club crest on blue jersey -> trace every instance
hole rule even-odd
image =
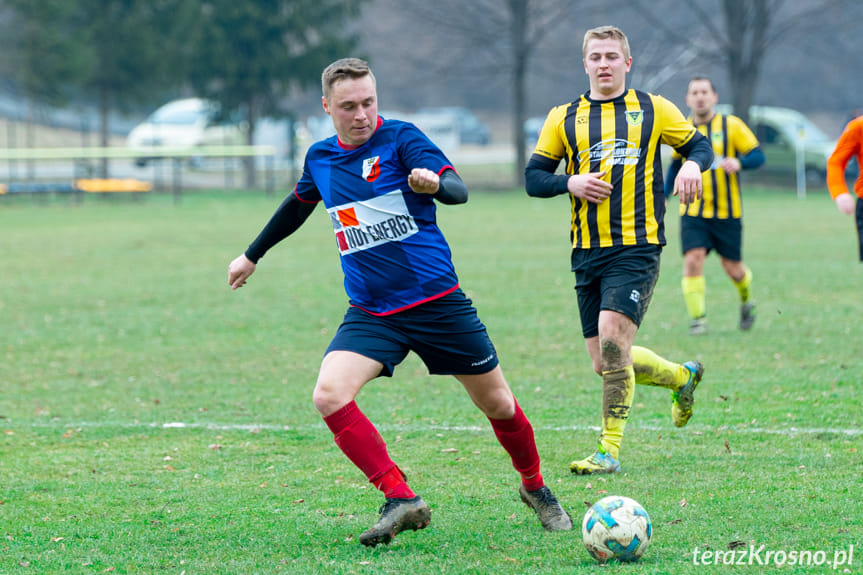
[[[380,156],[375,156],[375,157],[364,159],[362,162],[362,178],[368,182],[372,182],[376,180],[380,174],[381,169],[380,166]]]

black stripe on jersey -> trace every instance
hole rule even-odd
[[[564,129],[567,140],[572,150],[572,155],[565,158],[566,162],[566,169],[565,173],[577,173],[577,169],[570,171],[570,165],[573,161],[577,164],[578,152],[577,141],[575,133],[575,118],[579,105],[579,100],[569,104],[564,119]]]
[[[733,185],[736,175],[723,171],[725,181],[725,192],[727,200],[728,217],[732,217],[733,208],[732,207],[732,197],[734,189]],[[721,120],[723,136],[723,158],[729,157],[729,136],[726,115],[722,115]],[[714,217],[717,217],[716,210],[718,207],[718,199],[714,187]]]
[[[602,142],[602,105],[598,103],[589,102],[589,141],[591,148],[587,149],[589,154],[593,145]],[[590,244],[593,246],[598,246],[599,238],[599,230],[596,205],[589,205],[587,212],[587,220],[590,237]],[[597,159],[590,159],[590,166],[589,170],[591,173],[600,171],[601,165],[601,154],[597,154]]]
[[[649,143],[654,129],[655,115],[651,99],[645,92],[635,91],[637,98],[643,114],[639,144],[642,153],[646,154],[649,148]],[[646,194],[635,194],[635,211],[634,226],[637,243],[641,243],[646,237],[646,217],[647,213]],[[664,210],[664,191],[662,187],[662,174],[661,155],[658,148],[654,163],[654,212],[656,208],[658,195],[662,197],[662,210]],[[637,164],[634,187],[635,190],[645,190],[645,178],[646,160]],[[660,222],[661,221],[660,212],[656,212]],[[657,196],[657,184],[660,191]]]
[[[566,169],[565,173],[570,174],[578,173],[578,152],[577,141],[575,133],[575,118],[579,105],[579,100],[569,104],[564,119],[564,129],[567,140],[572,150],[572,155],[565,158],[566,162]],[[570,194],[570,198],[573,205],[572,211],[570,240],[573,246],[577,240],[580,245],[582,233],[581,227],[574,224],[581,206],[582,200]],[[573,230],[577,230],[577,238],[573,237],[574,233]],[[572,170],[570,170],[571,164],[575,164]]]
[[[717,196],[717,181],[716,170],[713,169],[713,164],[709,170],[711,182],[712,198],[714,217],[716,216]],[[712,120],[706,123],[706,135],[711,146],[713,146]],[[706,202],[705,202],[703,197],[699,205],[698,216],[700,217],[704,217],[704,210]]]
[[[624,97],[614,99],[614,112],[615,126],[614,131],[615,139],[612,155],[620,139],[629,142],[628,131],[628,124],[626,120],[626,103]],[[623,222],[622,194],[614,193],[609,199],[610,222]],[[626,165],[612,162],[610,182],[621,182],[621,188]],[[613,246],[623,246],[623,236],[622,225],[611,225],[609,230]]]

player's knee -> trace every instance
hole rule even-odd
[[[328,406],[330,405],[329,394],[328,394],[318,386],[316,386],[312,395],[312,400],[315,407],[321,414],[325,416],[328,415]]]
[[[328,416],[349,403],[351,399],[345,399],[342,394],[338,393],[337,387],[328,384],[319,380],[315,387],[312,396],[313,403],[315,407],[323,417]]]
[[[606,339],[601,342],[601,364],[599,373],[606,371],[615,370],[625,366],[626,360],[623,347],[616,339]]]
[[[723,267],[730,278],[735,282],[741,282],[745,277],[746,273],[746,269],[741,260],[732,260],[724,259],[722,262]]]
[[[603,362],[618,362],[621,354],[621,348],[616,341],[612,339],[607,339],[601,342],[601,349]]]
[[[515,414],[515,402],[513,396],[509,393],[504,394],[503,393],[484,398],[482,402],[477,402],[477,405],[486,416],[493,419],[500,419],[504,420],[511,419]]]

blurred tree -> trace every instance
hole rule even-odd
[[[424,29],[433,26],[436,37],[445,39],[445,45],[451,51],[460,51],[462,56],[458,58],[437,57],[429,65],[442,67],[435,73],[449,81],[453,68],[468,67],[475,78],[487,79],[505,75],[511,96],[512,138],[516,153],[514,180],[517,185],[523,185],[526,160],[524,124],[527,117],[527,72],[533,56],[540,51],[554,29],[574,22],[576,14],[575,8],[589,3],[583,0],[476,0],[469,2],[458,0],[439,0],[434,3],[423,0],[402,0],[401,5],[410,13],[412,22],[421,22]],[[579,42],[577,60],[581,55]],[[471,58],[465,58],[463,54],[470,54]]]
[[[5,10],[1,35],[3,40],[0,49],[0,70],[12,87],[27,103],[26,134],[27,147],[33,147],[36,114],[39,104],[65,105],[70,97],[68,85],[85,70],[83,51],[69,27],[58,26],[51,34],[46,34],[42,22],[67,22],[75,8],[63,0],[44,0],[38,3],[25,0],[9,0],[3,3]],[[32,178],[35,172],[34,162],[30,161],[28,165],[28,175]]]
[[[178,84],[189,54],[184,48],[185,36],[194,24],[196,0],[156,0],[145,2],[134,0],[3,0],[2,5],[9,11],[3,21],[3,49],[9,53],[6,69],[10,70],[13,81],[28,98],[45,103],[61,103],[70,98],[97,101],[100,115],[100,144],[107,147],[109,141],[109,112],[114,109],[123,110],[148,101]],[[107,177],[108,163],[106,158],[101,165],[101,176]]]
[[[236,0],[208,0],[200,3],[198,29],[194,47],[195,65],[190,69],[188,77],[196,92],[219,103],[225,114],[239,111],[248,125],[248,144],[253,142],[257,122],[264,117],[283,117],[289,113],[280,106],[282,101],[292,88],[304,88],[317,84],[324,67],[335,59],[351,55],[357,41],[357,35],[348,27],[348,19],[359,14],[363,0],[261,0],[240,3]],[[254,161],[250,158],[247,163],[246,184],[250,187],[255,185]]]
[[[55,105],[65,104],[70,96],[68,85],[85,72],[84,50],[68,23],[75,10],[75,6],[64,0],[43,0],[37,3],[30,0],[3,0],[2,5],[6,8],[2,23],[2,52],[0,56],[0,68],[18,92],[30,101]],[[66,23],[53,27],[48,34],[46,23]]]
[[[102,147],[109,144],[109,111],[113,109],[125,110],[133,105],[147,102],[178,84],[188,56],[183,49],[186,34],[194,26],[194,0],[156,0],[148,2],[133,0],[76,0],[77,9],[73,18],[73,26],[88,53],[86,74],[77,83],[83,95],[98,102],[100,117],[100,138]],[[107,160],[102,165],[103,176],[107,175]]]
[[[682,5],[696,18],[688,34],[682,36],[666,16],[669,10],[677,9],[682,4],[672,1],[662,4],[635,0],[634,4],[646,22],[668,39],[677,39],[671,50],[664,50],[674,56],[669,63],[678,72],[708,63],[717,63],[724,68],[730,92],[730,101],[737,115],[747,123],[749,108],[756,101],[755,95],[768,53],[782,46],[782,40],[797,34],[809,37],[807,44],[822,46],[823,39],[812,38],[805,29],[814,21],[823,18],[829,10],[849,11],[859,4],[859,0],[723,0],[692,0]]]

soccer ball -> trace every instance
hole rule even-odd
[[[602,563],[612,558],[622,561],[635,561],[641,557],[649,546],[652,533],[651,521],[647,512],[639,503],[630,498],[622,496],[607,496],[592,505],[585,515],[582,524],[582,533],[584,545],[592,557]]]

